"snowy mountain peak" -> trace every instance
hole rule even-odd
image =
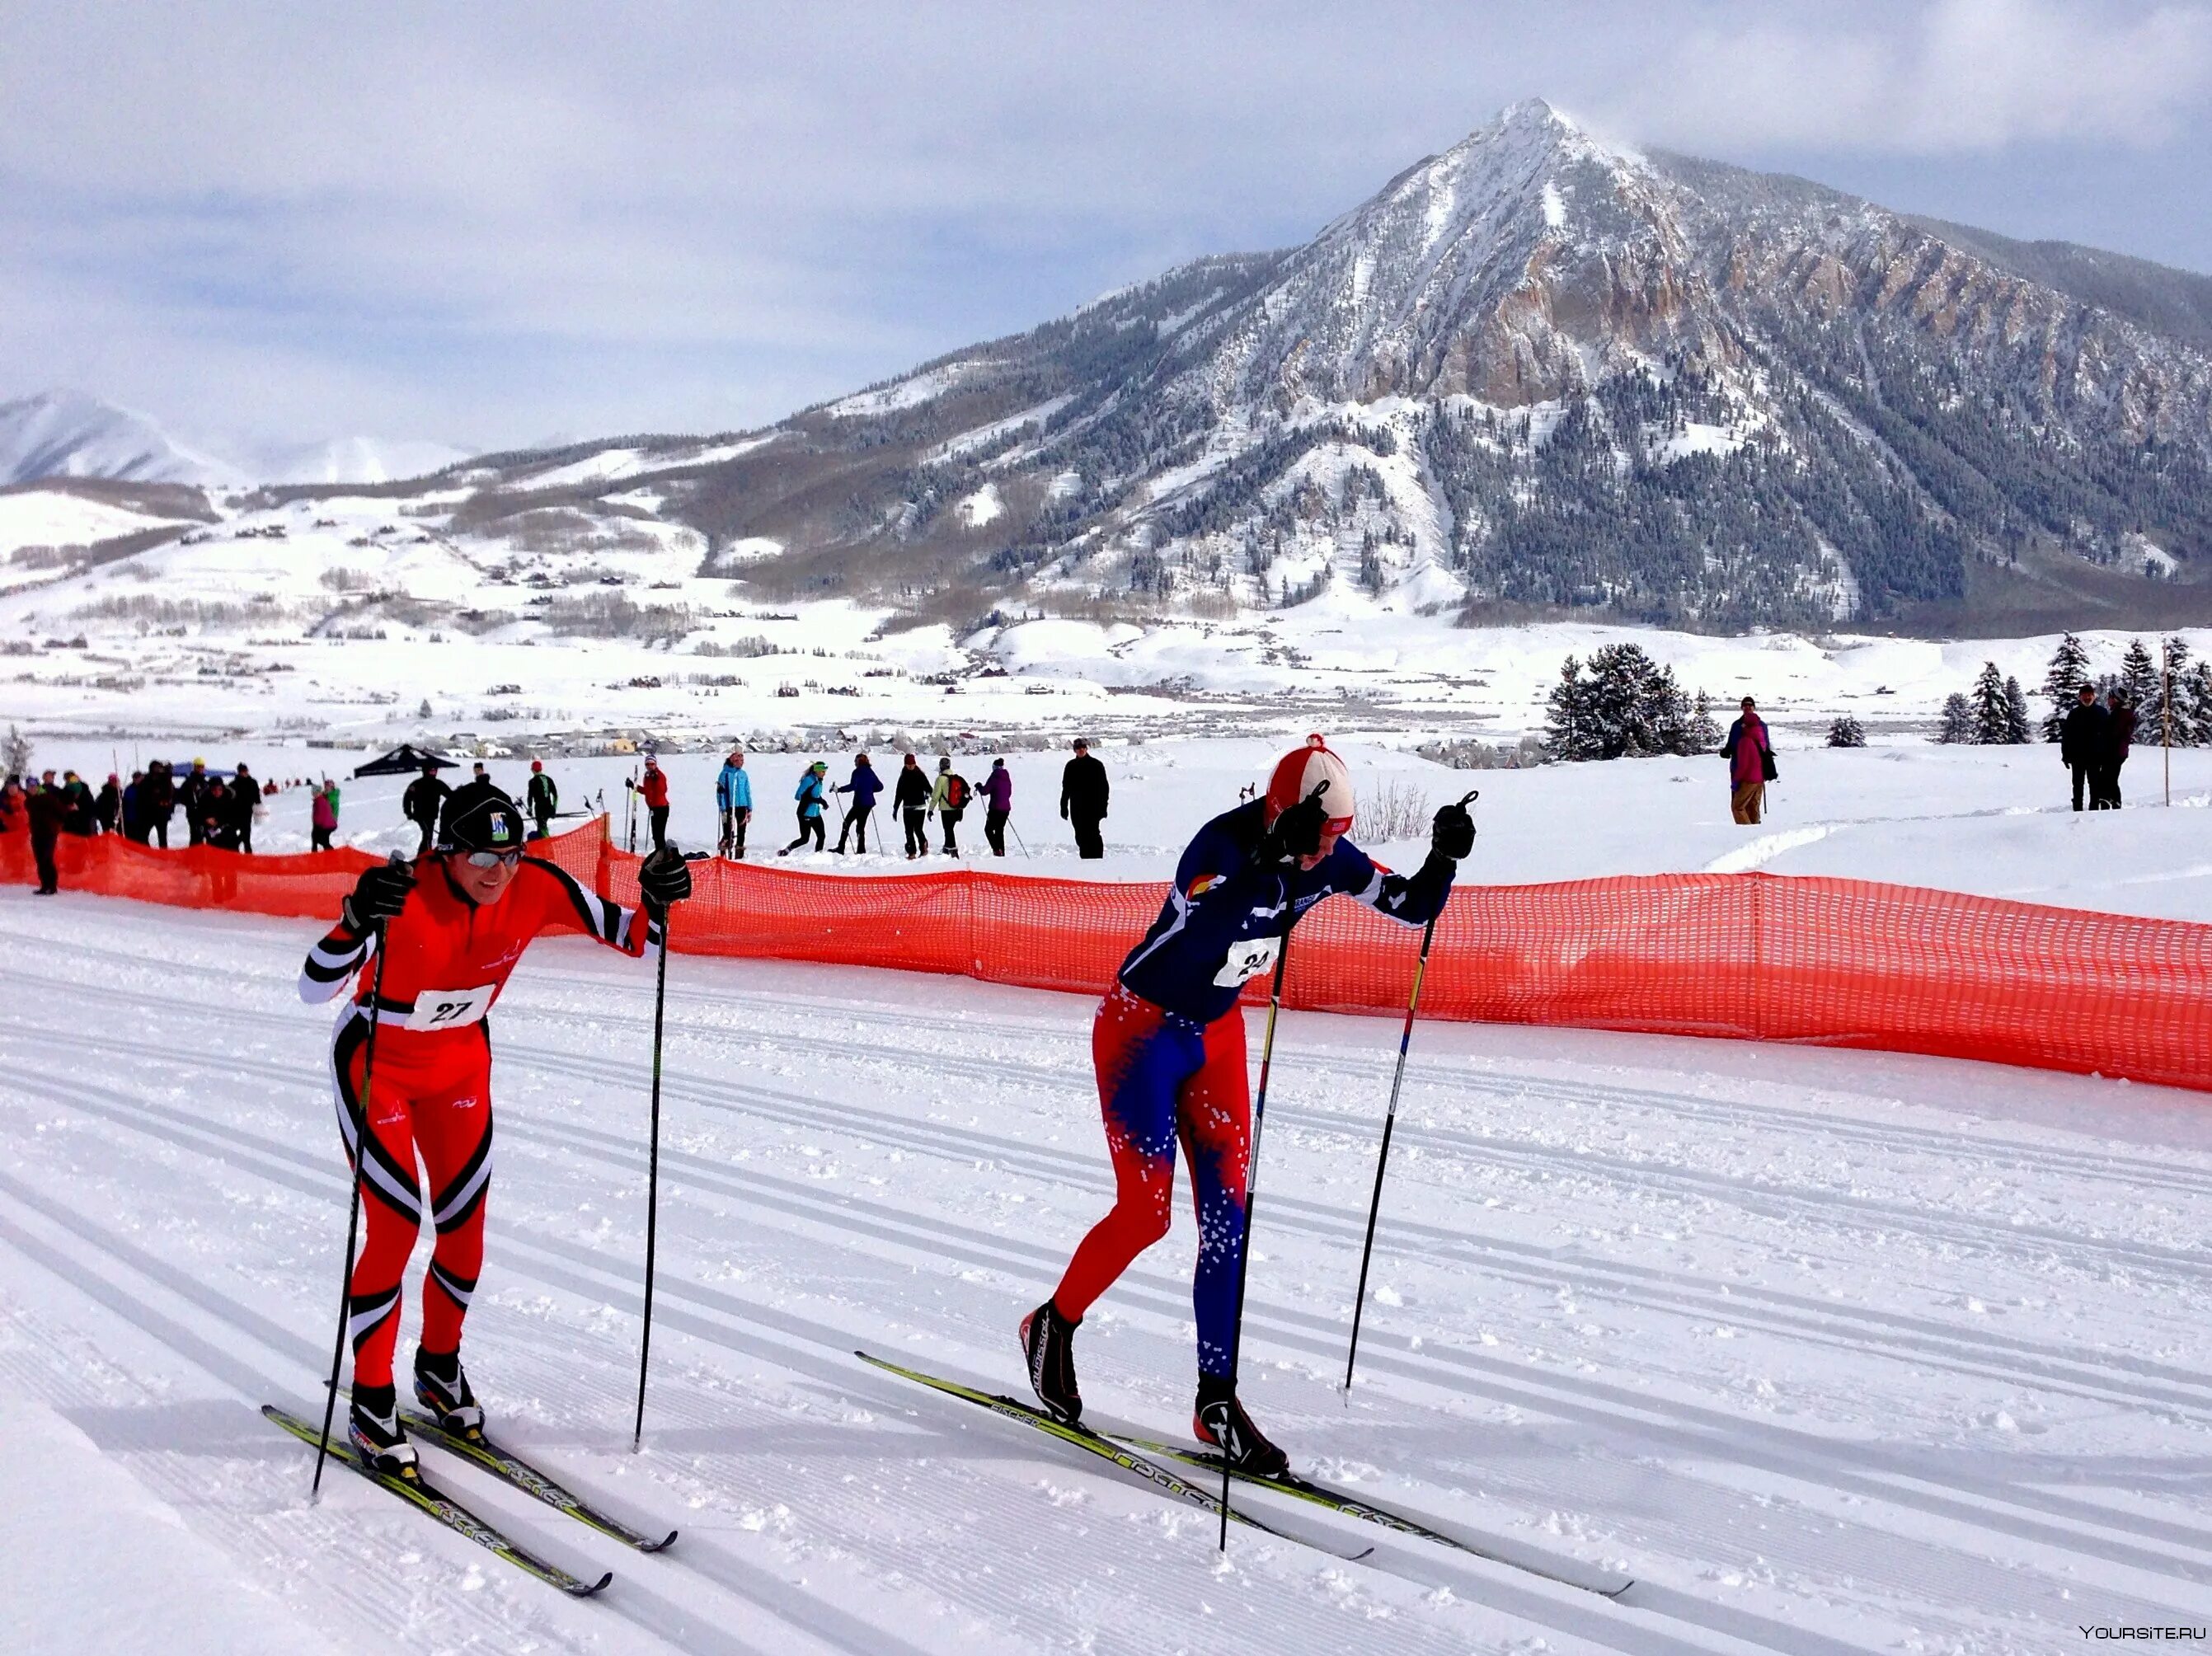
[[[0,404],[0,486],[52,476],[97,477],[121,481],[226,485],[241,481],[234,468],[175,442],[149,419],[73,390],[57,389]]]

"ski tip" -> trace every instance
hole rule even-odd
[[[640,1543],[635,1550],[644,1553],[658,1553],[672,1546],[678,1538],[679,1530],[672,1530],[659,1541]]]
[[[571,1597],[580,1598],[593,1597],[604,1591],[613,1580],[613,1572],[610,1570],[603,1574],[596,1582],[587,1583],[580,1582],[574,1586],[565,1586],[563,1590]]]

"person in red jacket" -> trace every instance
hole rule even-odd
[[[1741,717],[1732,724],[1720,752],[1729,759],[1732,817],[1737,824],[1755,825],[1761,822],[1765,787],[1772,767],[1771,738],[1751,697],[1746,695],[1741,704]]]
[[[640,792],[649,812],[651,834],[655,851],[666,850],[666,826],[670,812],[669,792],[666,777],[658,766],[656,758],[649,755],[645,759],[643,777],[640,786]]]
[[[665,849],[647,858],[639,871],[643,914],[599,898],[553,864],[522,857],[526,830],[520,809],[489,784],[465,789],[449,803],[436,849],[410,865],[396,860],[367,870],[345,901],[338,924],[308,951],[299,983],[302,999],[332,1000],[359,980],[335,1029],[331,1060],[341,1135],[360,1186],[365,1234],[349,1279],[349,1334],[355,1356],[348,1435],[371,1466],[398,1474],[416,1459],[398,1414],[392,1372],[404,1270],[426,1215],[437,1232],[424,1283],[421,1335],[414,1364],[415,1395],[453,1431],[480,1430],[484,1417],[459,1364],[462,1325],[480,1272],[493,1139],[487,1014],[531,940],[549,930],[580,930],[632,956],[641,955],[670,905],[690,895],[690,873],[679,853]],[[386,952],[380,1001],[371,961],[380,921]],[[371,1019],[378,1026],[374,1077],[364,1077]],[[416,1175],[417,1156],[430,1180],[427,1191]]]

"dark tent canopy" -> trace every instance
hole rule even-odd
[[[356,769],[352,773],[355,778],[404,774],[419,774],[426,764],[439,768],[453,767],[457,762],[429,750],[418,749],[410,744],[404,743],[385,755]]]

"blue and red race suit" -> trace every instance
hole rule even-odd
[[[1340,840],[1311,870],[1269,859],[1264,801],[1256,800],[1212,820],[1186,848],[1162,913],[1128,957],[1093,1021],[1093,1052],[1108,1143],[1116,1174],[1116,1203],[1079,1244],[1053,1298],[1063,1316],[1078,1320],[1136,1257],[1169,1231],[1177,1137],[1189,1161],[1200,1239],[1193,1291],[1200,1372],[1228,1376],[1243,1246],[1250,1120],[1244,1030],[1237,998],[1246,981],[1272,969],[1291,926],[1330,895],[1349,895],[1410,925],[1423,925],[1443,909],[1456,864],[1433,854],[1412,877],[1387,871],[1348,840]]]

